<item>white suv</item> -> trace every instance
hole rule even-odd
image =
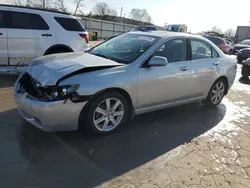
[[[0,5],[0,70],[10,70],[26,66],[33,59],[40,56],[56,53],[79,51],[84,51],[88,49],[88,34],[85,29],[75,17],[65,13],[54,10],[50,10],[9,5]]]

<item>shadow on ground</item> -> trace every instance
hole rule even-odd
[[[208,109],[203,107],[198,103],[191,104],[137,116],[133,121],[129,123],[116,133],[105,137],[94,137],[81,132],[67,132],[54,134],[42,132],[22,120],[16,109],[0,113],[0,119],[7,116],[11,118],[1,122],[3,128],[0,133],[1,148],[7,146],[4,158],[0,164],[0,174],[2,186],[9,187],[16,187],[23,186],[63,188],[64,187],[93,187],[136,168],[177,147],[182,144],[191,140],[217,125],[223,118],[226,112],[226,107],[223,103],[216,108]]]
[[[15,82],[18,77],[18,75],[0,75],[0,89],[3,88],[9,87],[13,87],[13,86]]]

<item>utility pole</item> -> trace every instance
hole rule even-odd
[[[123,7],[121,7],[120,14],[120,21],[122,21],[122,17]]]
[[[43,8],[45,8],[45,0],[43,0]]]

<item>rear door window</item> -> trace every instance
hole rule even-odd
[[[195,39],[190,39],[192,54],[192,59],[194,60],[203,59],[212,58],[212,55],[211,46],[207,43],[203,41]]]
[[[70,31],[77,31],[81,32],[85,31],[85,28],[81,25],[77,19],[70,18],[56,17],[55,18],[55,19],[65,30]]]
[[[18,12],[14,11],[10,11],[10,28],[15,29],[23,29],[40,30],[48,30],[49,28],[49,27],[42,17],[40,15],[31,13]]]

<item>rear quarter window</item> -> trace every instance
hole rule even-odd
[[[55,17],[55,19],[65,30],[70,31],[77,31],[81,32],[86,31],[84,27],[81,25],[77,19],[69,18]]]

